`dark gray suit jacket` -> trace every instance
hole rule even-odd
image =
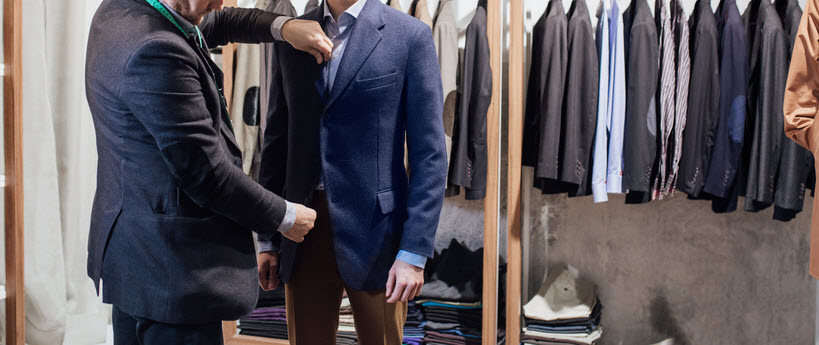
[[[490,63],[490,51],[486,33],[487,27],[485,0],[479,3],[476,13],[467,29],[463,68],[461,75],[460,91],[454,123],[447,193],[448,196],[457,195],[461,186],[465,189],[465,198],[469,200],[484,199],[486,191],[488,155],[487,148],[487,112],[491,101],[492,87],[492,75]]]
[[[284,200],[253,182],[241,169],[241,154],[232,134],[221,93],[222,74],[205,49],[199,48],[195,34],[189,39],[144,0],[104,0],[98,9],[91,24],[86,63],[87,96],[96,129],[98,156],[97,188],[92,211],[88,251],[88,274],[97,285],[101,277],[104,302],[114,304],[131,315],[167,323],[201,323],[240,318],[251,310],[257,302],[258,284],[252,231],[272,234],[279,226],[286,209]],[[255,43],[274,40],[269,29],[276,15],[259,10],[227,9],[207,16],[200,27],[208,46],[214,46],[232,42]]]

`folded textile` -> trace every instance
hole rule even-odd
[[[474,310],[478,310],[482,309],[481,303],[468,303],[470,304],[462,303],[448,303],[444,301],[437,301],[429,300],[421,303],[421,305],[428,308],[431,307],[439,307],[457,309]]]
[[[474,251],[470,250],[453,238],[448,248],[431,260],[429,270],[433,272],[422,289],[421,298],[439,299],[462,302],[478,302],[481,296],[482,274],[483,248]]]
[[[527,328],[523,329],[524,333],[521,341],[535,340],[554,341],[574,344],[587,345],[594,344],[602,335],[603,331],[603,327],[598,327],[596,330],[588,334],[561,334],[540,332],[531,330]]]
[[[541,326],[552,327],[575,326],[581,326],[592,327],[600,324],[603,307],[599,300],[597,300],[591,314],[588,318],[565,319],[559,320],[545,321],[527,318],[525,319],[527,326],[536,325]]]
[[[596,299],[596,288],[593,282],[580,279],[576,269],[569,267],[564,267],[560,269],[553,269],[547,277],[536,296],[529,301],[524,307],[524,314],[526,318],[548,321],[567,319],[589,318],[595,305]]]
[[[434,302],[442,306],[453,306],[474,307],[482,307],[482,301],[474,302],[462,302],[450,301],[438,299],[421,299],[416,301],[417,305],[423,305],[426,303]]]

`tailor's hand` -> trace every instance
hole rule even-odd
[[[332,52],[333,44],[331,40],[327,37],[318,22],[314,21],[297,19],[290,19],[282,26],[282,37],[295,48],[308,53],[314,56],[319,65],[330,58]]]
[[[400,260],[395,261],[390,271],[386,287],[387,303],[407,302],[420,295],[424,281],[424,270],[420,268]]]

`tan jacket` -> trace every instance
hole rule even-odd
[[[817,143],[817,133],[814,122],[819,106],[819,49],[819,0],[807,0],[805,11],[800,24],[795,42],[785,93],[783,108],[785,117],[784,126],[786,136],[812,152],[816,156],[819,151]],[[814,201],[811,234],[810,274],[819,279],[819,204]]]

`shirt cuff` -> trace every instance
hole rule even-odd
[[[605,183],[595,184],[592,185],[592,189],[594,201],[596,203],[604,202],[608,201],[607,194],[607,184],[604,182]]]
[[[281,233],[285,233],[291,229],[295,223],[297,215],[297,210],[294,204],[285,200],[286,204],[286,211],[283,219],[277,231]]]
[[[608,193],[619,194],[623,193],[622,186],[622,171],[617,171],[619,172],[609,173],[607,177],[607,189]]]
[[[278,246],[271,241],[265,241],[260,239],[259,241],[258,239],[258,253],[267,252],[278,252],[279,250]]]
[[[271,31],[273,38],[277,41],[284,41],[282,34],[282,30],[285,23],[294,18],[286,16],[280,16],[276,18],[271,26]]]
[[[401,249],[396,257],[396,259],[412,265],[424,269],[427,259],[426,257],[416,254],[402,250]]]

